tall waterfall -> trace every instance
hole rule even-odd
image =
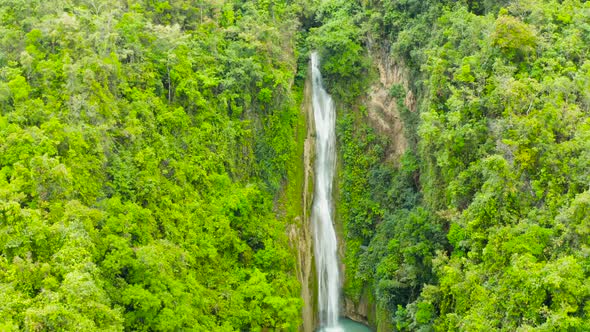
[[[337,255],[337,241],[332,222],[332,186],[335,168],[335,109],[332,98],[323,87],[318,54],[314,51],[311,56],[312,74],[312,102],[316,132],[315,190],[312,211],[312,221],[314,229],[314,243],[316,266],[318,277],[318,295],[320,324],[323,331],[342,331],[338,325],[339,313],[339,291],[340,285]]]

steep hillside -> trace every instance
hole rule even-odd
[[[346,278],[345,292],[350,313],[363,313],[379,330],[464,331],[566,330],[577,331],[590,329],[589,191],[590,175],[590,4],[579,1],[441,1],[398,1],[366,2],[328,1],[321,6],[319,18],[323,23],[314,39],[322,45],[333,93],[341,99],[339,132],[341,162],[339,215],[344,227]],[[396,137],[401,118],[405,139]],[[383,80],[388,75],[398,79]]]
[[[335,213],[344,274],[343,303],[346,314],[383,331],[587,331],[590,323],[590,3],[579,0],[380,0],[256,0],[0,0],[0,331],[223,331],[314,330],[316,322],[316,286],[309,211],[312,201],[314,150],[307,67],[311,50],[320,52],[324,82],[337,104],[338,173]]]
[[[296,174],[291,163],[297,150],[295,131],[301,118],[296,94],[292,89],[296,68],[294,49],[297,24],[295,7],[281,3],[254,3],[247,1],[30,1],[0,0],[0,330],[5,331],[139,331],[296,329],[300,322],[301,301],[295,271],[294,251],[288,244],[286,220],[274,205],[289,176]]]

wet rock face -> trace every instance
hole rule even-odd
[[[313,278],[314,274],[312,269],[313,263],[313,257],[312,238],[309,229],[308,224],[299,217],[289,230],[289,236],[292,244],[294,244],[297,250],[297,277],[301,285],[301,297],[304,302],[302,310],[302,317],[303,323],[299,331],[310,332],[314,331],[315,321],[315,313],[313,291]]]
[[[344,315],[352,320],[353,320],[366,325],[369,325],[369,320],[368,316],[369,312],[369,305],[368,301],[363,301],[363,297],[358,305],[354,303],[351,299],[345,297],[344,302]]]
[[[304,302],[302,310],[302,317],[303,323],[300,327],[300,331],[307,332],[313,332],[317,324],[316,310],[314,293],[316,288],[313,251],[313,239],[310,214],[313,192],[313,157],[315,144],[313,134],[313,117],[311,105],[311,75],[308,73],[304,89],[304,98],[301,110],[305,115],[307,119],[307,134],[304,144],[304,172],[301,214],[293,224],[289,232],[290,241],[297,251],[297,277],[301,285],[301,297]]]

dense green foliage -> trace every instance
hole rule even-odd
[[[425,204],[434,210],[443,211],[450,228],[447,236],[453,248],[451,252],[439,254],[435,270],[440,280],[439,285],[427,289],[418,301],[435,305],[439,315],[433,324],[441,330],[537,329],[542,330],[590,330],[590,245],[587,228],[590,224],[588,199],[590,178],[590,100],[588,95],[590,79],[590,7],[588,3],[547,1],[517,2],[500,11],[481,16],[462,8],[442,11],[437,23],[441,31],[433,35],[431,43],[423,52],[427,56],[423,69],[428,81],[422,120],[419,129]]]
[[[294,272],[295,264],[285,233],[285,224],[275,217],[273,202],[291,171],[288,163],[296,149],[294,131],[299,115],[291,88],[295,72],[294,37],[297,27],[295,8],[276,1],[87,1],[1,0],[0,11],[0,331],[98,331],[258,330],[262,328],[294,329],[299,325],[301,301]]]
[[[362,41],[363,36],[362,21],[364,14],[362,9],[355,1],[338,0],[319,2],[314,11],[314,21],[320,26],[310,28],[309,35],[307,41],[311,48],[318,50],[320,54],[322,70],[325,81],[330,87],[330,92],[342,101],[352,103],[362,93],[367,81],[364,75],[367,71],[368,60],[365,56],[366,52],[363,48]]]
[[[338,101],[339,187],[337,211],[345,235],[346,296],[356,301],[366,295],[377,306],[377,325],[403,331],[590,331],[590,3],[579,0],[474,0],[292,1],[0,0],[0,331],[129,330],[177,331],[292,330],[299,326],[301,302],[285,222],[299,215],[303,173],[301,162],[305,121],[296,107],[309,50],[319,49],[326,85]],[[397,104],[409,146],[401,158],[393,161],[387,155],[395,141],[369,125],[366,90],[376,76],[371,55],[384,53],[409,74],[406,81],[386,87]],[[404,103],[408,88],[416,98],[415,111]]]
[[[347,240],[345,294],[356,300],[368,289],[379,310],[385,312],[397,330],[476,331],[503,330],[575,331],[590,330],[590,191],[590,4],[580,1],[388,1],[347,4],[337,0],[324,7],[360,8],[354,16],[364,37],[356,40],[372,51],[386,50],[396,63],[405,65],[410,73],[409,86],[417,97],[417,112],[411,113],[402,103],[406,93],[402,85],[392,86],[391,97],[397,99],[410,147],[396,166],[385,160],[390,141],[369,127],[362,100],[340,99],[339,141],[341,158],[339,215],[343,222]],[[350,35],[353,31],[336,14],[327,26],[338,26],[333,35]],[[344,65],[335,70],[326,64],[323,69],[341,77],[358,75],[356,67]],[[339,59],[332,42],[326,42],[326,55]],[[366,51],[354,53],[363,58]]]

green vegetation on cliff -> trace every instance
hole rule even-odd
[[[287,237],[287,221],[298,216],[301,188],[304,121],[298,109],[309,49],[319,49],[327,86],[338,102],[339,171],[337,213],[345,234],[346,296],[355,301],[368,297],[376,306],[373,324],[402,331],[590,331],[590,3],[579,0],[443,0],[324,1],[158,0],[0,0],[0,331],[178,331],[295,330],[302,321],[294,254]],[[400,145],[371,119],[370,87],[384,71],[396,77],[384,87],[403,124],[406,145]]]
[[[296,149],[294,131],[300,112],[291,88],[295,72],[294,37],[298,25],[291,5],[272,1],[80,1],[2,0],[0,10],[0,331],[143,331],[296,329],[300,322],[299,286],[294,274],[295,262],[285,234],[286,225],[278,220],[272,204],[293,166],[288,163]]]
[[[331,32],[334,36],[354,34],[366,50],[355,54],[360,58],[384,51],[393,63],[410,74],[406,83],[417,100],[414,112],[408,109],[404,84],[391,85],[391,98],[396,98],[409,146],[402,158],[394,164],[386,158],[392,140],[369,125],[364,98],[342,98],[337,82],[333,89],[342,101],[339,134],[341,158],[339,213],[346,233],[346,295],[358,301],[367,289],[385,319],[375,323],[383,327],[390,323],[398,330],[443,331],[581,331],[590,329],[590,55],[590,4],[582,1],[410,1],[350,2],[329,1],[335,12],[354,8],[359,31],[337,22],[343,18],[334,15],[327,26],[337,25],[339,32]],[[340,78],[359,73],[356,66],[325,69]],[[324,54],[338,62],[339,52],[327,41]],[[363,63],[361,59],[347,63]]]

